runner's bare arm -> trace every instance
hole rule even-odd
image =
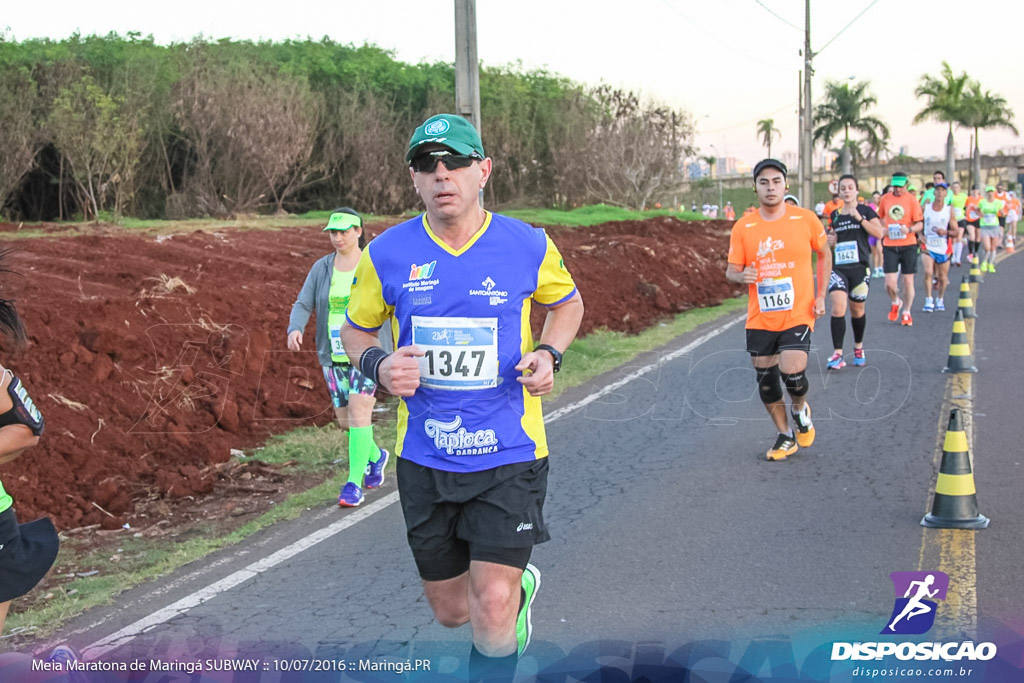
[[[19,424],[12,424],[0,428],[0,465],[15,459],[26,449],[36,445],[39,440],[26,425]]]
[[[885,237],[885,232],[878,218],[877,217],[869,220],[865,220],[862,222],[862,226],[868,233],[870,235],[878,239]]]
[[[826,241],[820,249],[816,250],[817,255],[816,274],[817,294],[814,305],[814,313],[815,317],[822,317],[825,313],[825,300],[828,282],[831,274],[832,266],[832,253]]]
[[[406,346],[398,349],[392,354],[387,355],[380,364],[378,373],[379,385],[388,392],[395,395],[408,397],[414,394],[419,385],[420,380],[419,367],[415,358],[424,354],[417,346]],[[341,334],[342,342],[347,354],[353,363],[357,367],[364,352],[371,347],[381,347],[375,334],[353,327],[347,321],[342,325]]]
[[[562,303],[549,309],[538,344],[547,344],[564,353],[577,334],[584,312],[584,307],[581,295],[577,292],[573,297]],[[542,350],[525,353],[515,370],[522,371],[530,370],[530,374],[516,378],[533,396],[540,396],[551,392],[554,383],[553,358],[549,352]]]

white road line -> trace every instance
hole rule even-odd
[[[125,627],[111,635],[83,648],[82,654],[85,659],[93,660],[123,645],[152,627],[161,624],[218,595],[282,563],[305,550],[333,536],[397,502],[399,498],[397,490],[374,502],[347,515],[342,519],[309,535],[242,569]]]
[[[344,518],[305,537],[246,567],[132,623],[116,632],[83,648],[81,653],[85,659],[94,660],[115,649],[124,645],[153,627],[162,624],[276,566],[397,502],[399,498],[396,490],[383,498],[348,514]],[[745,320],[745,314],[711,330],[683,347],[660,357],[656,362],[643,367],[615,382],[606,386],[578,401],[552,412],[545,417],[544,422],[550,423],[583,407],[671,361],[690,352],[716,336]]]

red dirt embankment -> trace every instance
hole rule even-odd
[[[6,265],[21,274],[3,277],[3,296],[14,298],[29,331],[30,345],[26,353],[3,360],[22,378],[47,420],[47,430],[39,446],[0,469],[0,478],[15,498],[21,520],[48,515],[64,530],[94,524],[113,529],[132,519],[138,502],[155,497],[177,498],[213,492],[217,478],[211,466],[229,460],[231,448],[247,449],[298,425],[327,423],[332,417],[309,330],[303,352],[286,351],[285,334],[290,308],[311,264],[331,247],[317,227],[278,230],[229,230],[162,236],[134,236],[103,228],[88,236],[60,235],[16,242]],[[724,278],[729,226],[722,222],[683,223],[667,216],[640,222],[618,222],[590,228],[550,228],[588,306],[582,333],[599,327],[636,332],[675,312],[717,303],[738,293]],[[372,235],[385,226],[368,226]]]

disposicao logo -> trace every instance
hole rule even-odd
[[[425,279],[431,277],[436,266],[436,260],[420,266],[412,264],[409,277],[409,280]]]
[[[945,600],[949,586],[949,576],[941,571],[922,572],[918,571],[891,572],[890,577],[893,583],[896,597],[892,614],[887,625],[880,634],[922,634],[930,630],[934,623],[938,604],[936,600]]]
[[[934,624],[939,602],[946,599],[950,581],[948,575],[940,571],[903,571],[890,573],[895,595],[894,607],[885,627],[879,634],[886,635],[917,635],[927,633]],[[833,642],[831,657],[832,661],[851,660],[880,660],[891,655],[900,660],[986,661],[997,655],[997,646],[990,642],[975,643],[971,641],[955,642]]]

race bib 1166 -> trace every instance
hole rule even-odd
[[[789,310],[793,308],[794,295],[792,277],[768,279],[757,282],[757,293],[760,310],[766,312]]]

